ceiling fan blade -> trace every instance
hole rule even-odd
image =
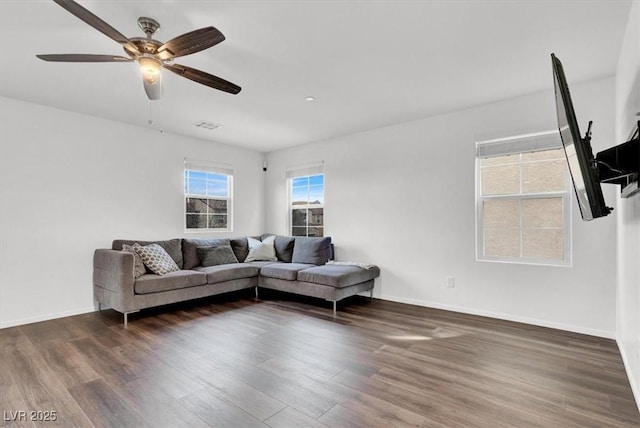
[[[100,18],[79,4],[72,0],[52,0],[56,3],[81,20],[104,34],[108,37],[124,46],[127,46],[132,52],[139,52],[137,47],[125,36]]]
[[[213,27],[206,27],[183,34],[165,43],[159,47],[156,56],[163,60],[192,54],[211,47],[225,40],[225,36],[220,31]]]
[[[40,59],[45,61],[62,62],[130,62],[134,60],[128,57],[108,55],[80,54],[43,54],[39,55],[35,55]]]
[[[233,94],[237,94],[241,91],[241,87],[223,79],[205,72],[182,65],[178,64],[168,65],[170,64],[163,64],[163,67],[181,76],[206,86]]]

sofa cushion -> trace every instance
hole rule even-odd
[[[331,237],[295,237],[295,241],[293,249],[292,260],[293,263],[305,263],[317,265],[323,265],[331,259]]]
[[[135,243],[132,247],[141,258],[145,266],[154,273],[160,275],[164,275],[171,272],[179,271],[180,269],[176,263],[162,247],[157,244],[150,244],[145,246]]]
[[[262,242],[258,240],[248,237],[249,253],[246,258],[244,262],[255,261],[277,261],[274,244],[275,242],[275,237],[271,236],[273,237],[268,237]]]
[[[298,281],[320,284],[341,288],[360,283],[376,278],[380,275],[380,269],[376,266],[370,269],[363,269],[357,266],[339,265],[325,265],[321,266],[317,266],[299,271],[297,277]]]
[[[205,267],[226,264],[230,264],[239,263],[230,245],[220,245],[222,246],[204,247],[197,247],[197,253],[201,261],[200,266]]]
[[[260,268],[274,264],[282,264],[285,262],[277,261],[251,261],[249,262],[245,262],[245,264],[253,266]]]
[[[206,274],[200,272],[180,270],[160,276],[155,274],[147,274],[143,275],[136,280],[134,286],[134,290],[136,294],[146,294],[172,290],[185,288],[202,285],[206,284],[207,278]]]
[[[277,259],[284,262],[290,263],[292,262],[292,258],[294,246],[295,238],[290,236],[284,236],[269,234],[263,234],[260,239],[263,240],[271,236],[275,236],[275,243],[274,245]]]
[[[273,263],[260,268],[260,276],[267,277],[292,281],[296,280],[299,271],[310,268],[316,266],[311,264],[289,263]]]
[[[182,249],[184,260],[182,269],[188,270],[201,265],[201,261],[197,252],[197,247],[213,247],[223,245],[230,245],[230,240],[225,238],[212,238],[208,239],[184,238],[182,241]]]
[[[197,267],[193,269],[200,273],[206,274],[206,279],[207,283],[212,284],[219,283],[236,279],[249,278],[258,276],[260,270],[259,267],[243,263],[237,263],[235,264],[229,264],[205,267]]]
[[[146,269],[143,262],[141,258],[132,246],[123,243],[122,248],[122,252],[133,254],[134,258],[134,277],[137,278],[146,273]]]
[[[183,267],[182,240],[180,239],[170,239],[172,240],[156,241],[116,240],[112,241],[112,249],[120,251],[123,245],[125,244],[133,246],[133,244],[137,243],[143,246],[155,243],[161,246],[169,255],[173,259],[181,270]]]

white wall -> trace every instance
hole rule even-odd
[[[0,285],[0,327],[20,324],[93,310],[92,275],[92,259],[94,248],[109,248],[112,240],[117,238],[149,240],[166,239],[185,236],[183,215],[183,157],[232,163],[234,167],[235,220],[233,233],[215,236],[259,235],[264,229],[263,154],[252,151],[105,120],[6,98],[0,98],[1,222]]]
[[[412,122],[270,153],[266,200],[267,230],[278,233],[287,233],[285,170],[291,166],[317,160],[325,161],[325,215],[326,235],[332,236],[338,259],[374,262],[381,267],[382,273],[373,294],[380,298],[491,316],[609,337],[613,337],[615,329],[615,215],[585,223],[580,218],[577,206],[573,201],[573,268],[479,262],[475,261],[475,138],[504,136],[554,129],[556,125],[554,97],[551,91]],[[593,151],[608,147],[614,139],[613,78],[580,85],[571,83],[571,64],[565,64],[580,124],[585,130],[588,119],[595,120]],[[615,205],[614,189],[606,189],[605,196],[609,205]],[[447,275],[455,277],[456,285],[452,290],[445,287]],[[551,63],[548,83],[552,86]]]
[[[620,199],[617,212],[618,228],[618,240],[617,244],[618,258],[617,313],[617,341],[623,357],[630,382],[640,409],[640,194],[627,199]],[[616,130],[617,142],[624,142],[628,138],[630,131],[640,117],[635,114],[640,111],[640,2],[636,1],[632,6],[618,65],[615,84],[616,120]]]

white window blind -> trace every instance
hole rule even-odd
[[[184,161],[184,166],[185,170],[190,170],[222,174],[232,176],[233,174],[233,167],[231,164],[212,161],[197,160],[185,158]]]
[[[554,149],[562,147],[562,142],[558,131],[554,130],[505,138],[482,141],[476,143],[476,151],[477,157],[483,158],[513,154],[540,151]]]
[[[286,178],[293,178],[307,176],[311,176],[316,175],[323,174],[323,161],[319,161],[317,162],[289,167],[286,172]]]

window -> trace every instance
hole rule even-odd
[[[324,184],[323,163],[317,163],[288,170],[286,174],[288,182],[288,196],[289,228],[291,236],[307,236],[320,237],[324,236]]]
[[[479,260],[484,260],[556,265],[571,265],[570,239],[570,199],[569,195],[570,181],[564,152],[557,132],[548,132],[477,143],[477,254]]]
[[[233,173],[230,169],[185,162],[184,181],[185,207],[185,230],[190,231],[232,231],[232,183]]]
[[[324,214],[324,174],[298,177],[290,179],[291,185],[290,194],[291,236],[309,236],[320,237],[324,236],[323,230],[324,226],[323,216]]]

